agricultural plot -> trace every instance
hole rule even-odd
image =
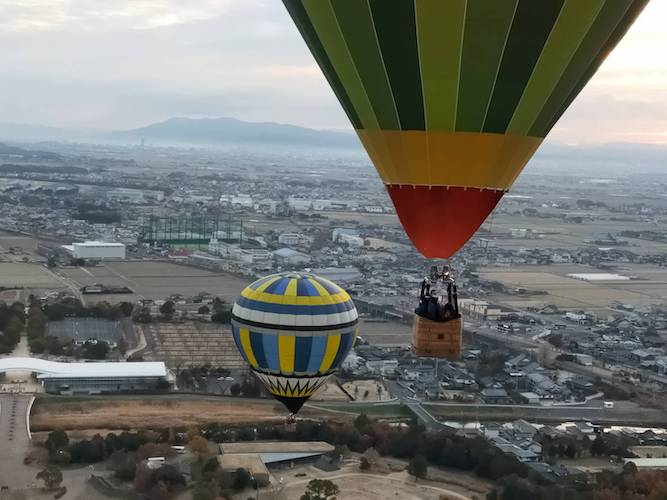
[[[238,352],[230,328],[208,323],[187,322],[185,323],[164,323],[144,325],[142,327],[147,344],[147,348],[142,352],[142,356],[145,361],[163,361],[172,368],[184,368],[190,366],[200,366],[205,364],[230,369],[245,368],[245,363]]]
[[[667,270],[655,266],[626,264],[624,268],[613,271],[620,275],[632,278],[625,280],[588,280],[576,279],[568,275],[579,273],[597,273],[601,271],[586,266],[565,264],[546,266],[515,266],[510,269],[504,268],[486,268],[479,273],[483,278],[500,282],[511,288],[523,288],[530,290],[547,292],[546,294],[522,297],[516,295],[494,294],[486,298],[491,302],[510,307],[520,307],[530,305],[544,305],[551,304],[565,310],[589,310],[608,315],[617,304],[628,304],[638,307],[664,303],[667,298]]]
[[[64,284],[48,270],[40,264],[8,262],[0,262],[0,287],[13,287],[37,289],[44,289],[63,288]]]
[[[140,299],[162,300],[172,295],[177,294],[186,297],[194,296],[202,292],[206,292],[230,302],[234,300],[251,280],[240,278],[231,274],[214,272],[164,261],[128,261],[105,263],[101,265],[82,268],[73,267],[59,269],[62,273],[80,287],[99,283],[108,286],[127,287],[134,291],[134,294],[103,295],[86,295],[86,301],[106,300],[110,302],[133,301]]]

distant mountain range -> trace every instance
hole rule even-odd
[[[108,138],[114,141],[122,140],[128,142],[137,143],[142,140],[158,145],[209,145],[232,144],[262,144],[327,147],[359,148],[359,142],[353,134],[340,132],[318,130],[291,125],[268,122],[249,122],[227,117],[198,119],[186,118],[173,118],[137,129],[108,133]]]
[[[0,142],[23,142],[68,141],[87,143],[127,145],[139,145],[143,141],[148,146],[187,146],[210,147],[245,146],[251,148],[256,146],[269,145],[281,150],[296,148],[315,148],[363,155],[361,144],[353,133],[320,130],[271,122],[250,122],[228,117],[216,118],[173,118],[136,129],[108,132],[92,130],[81,130],[22,124],[0,123]],[[607,171],[634,172],[665,172],[667,147],[660,145],[622,143],[601,145],[567,145],[546,141],[529,165],[529,171],[578,171],[590,173],[597,170],[601,175]]]
[[[138,144],[143,140],[147,144],[159,146],[200,146],[257,145],[261,144],[291,146],[359,149],[360,145],[355,135],[350,133],[321,130],[270,122],[250,122],[228,117],[220,118],[173,118],[136,129],[108,132],[92,131],[10,123],[0,123],[0,141],[34,142],[51,141],[70,141],[85,142]]]

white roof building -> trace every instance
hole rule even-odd
[[[16,370],[33,372],[38,373],[37,378],[42,379],[67,378],[116,378],[167,377],[167,366],[162,362],[76,362],[68,363],[51,361],[37,358],[19,357],[8,357],[0,359],[0,373]]]

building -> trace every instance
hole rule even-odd
[[[357,231],[353,229],[339,228],[335,228],[332,233],[332,241],[338,243],[344,243],[350,246],[355,247],[360,247],[364,246],[364,240],[359,235]]]
[[[667,469],[667,458],[623,458],[625,464],[632,462],[638,469],[646,469],[663,470]]]
[[[351,267],[339,268],[330,267],[326,268],[316,268],[311,270],[312,273],[318,276],[343,285],[354,283],[363,279],[363,275],[356,267]]]
[[[270,482],[270,474],[260,455],[255,453],[227,453],[216,457],[224,479],[228,485],[232,483],[235,472],[239,469],[244,469],[249,472],[254,479],[259,487],[267,486]]]
[[[34,358],[11,357],[0,359],[0,373],[15,371],[29,371],[33,373],[41,384],[45,392],[53,394],[95,394],[125,392],[147,392],[168,388],[171,384],[172,378],[163,362],[79,362],[69,363],[57,362]]]
[[[323,455],[333,453],[335,447],[325,442],[276,442],[253,441],[247,442],[223,443],[219,444],[220,454],[217,459],[224,476],[230,475],[239,468],[244,468],[252,474],[260,486],[269,484],[269,473],[268,468],[277,468],[291,465],[296,462],[310,461],[319,459]]]
[[[502,388],[486,388],[481,391],[481,396],[483,400],[486,404],[511,404],[512,400],[506,391]]]
[[[245,241],[241,244],[234,242],[224,241],[213,238],[209,241],[208,252],[211,254],[216,255],[233,260],[238,263],[251,265],[270,269],[271,253],[266,249],[257,244],[253,244],[249,241]]]
[[[288,246],[293,246],[306,245],[310,243],[310,239],[304,235],[300,233],[282,233],[278,238],[278,244]]]
[[[125,259],[126,255],[126,249],[125,244],[113,242],[91,241],[78,242],[71,245],[64,245],[61,247],[76,259],[93,260],[106,260]]]
[[[304,253],[288,248],[282,248],[272,252],[273,257],[279,264],[284,265],[302,265],[310,263],[311,257]]]

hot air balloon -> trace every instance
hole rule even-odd
[[[232,329],[235,342],[242,356],[270,394],[282,402],[292,414],[297,413],[307,399],[336,371],[352,347],[358,331],[358,315],[353,302],[344,290],[330,281],[309,273],[296,273],[288,272],[273,275],[257,280],[244,289],[232,308]]]
[[[387,189],[403,227],[418,250],[427,258],[449,258],[474,234],[512,184],[556,122],[630,26],[649,0],[282,0],[346,112]]]

